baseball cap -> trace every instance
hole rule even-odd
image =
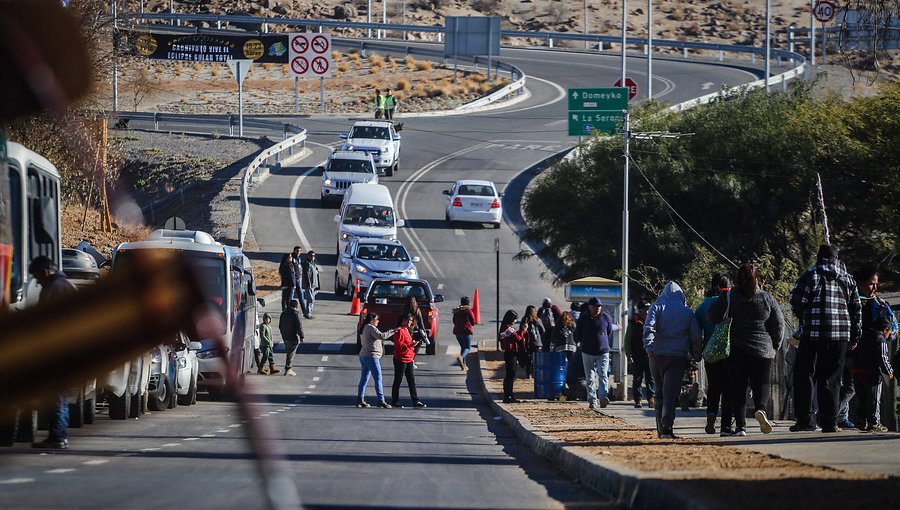
[[[602,304],[598,297],[591,297],[588,302],[588,305],[598,306],[602,306]]]

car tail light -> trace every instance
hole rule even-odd
[[[432,310],[429,310],[427,316],[428,314],[429,319],[433,318],[433,314],[434,315]]]
[[[491,206],[491,208],[500,208],[500,204],[499,199],[495,198]]]
[[[462,203],[460,198],[458,197],[456,198],[455,198],[452,204],[453,207],[462,207]]]
[[[361,316],[366,316],[368,312],[366,307],[363,307],[360,313]]]

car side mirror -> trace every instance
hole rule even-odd
[[[188,348],[191,350],[197,351],[201,349],[202,349],[202,344],[199,342],[193,341],[188,343]]]
[[[348,135],[347,133],[343,133],[339,135],[341,139],[345,139],[345,141],[348,137]]]
[[[405,220],[401,219],[399,219],[398,221],[397,219],[396,226],[399,227],[404,227],[405,225]]]
[[[399,141],[401,140],[401,136],[398,134],[396,135],[394,135],[393,138],[394,141]]]
[[[445,301],[444,300],[444,296],[441,294],[435,294],[433,300],[433,302],[437,303]]]
[[[445,195],[449,196],[450,194],[450,190],[444,190],[441,192]]]
[[[420,257],[416,256],[413,256],[411,259],[411,260],[413,263],[417,263],[420,262]]]
[[[324,170],[325,170],[323,166],[317,166],[315,169],[315,171],[320,172],[324,172]]]
[[[340,214],[336,214],[333,218],[333,221],[336,223],[340,223]]]

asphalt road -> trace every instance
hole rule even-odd
[[[399,236],[412,253],[423,258],[418,269],[450,302],[443,306],[438,356],[422,357],[417,379],[428,410],[355,409],[353,405],[359,363],[348,347],[353,340],[353,319],[344,316],[346,304],[323,294],[319,320],[307,322],[312,340],[298,359],[299,378],[249,376],[257,401],[254,413],[276,426],[289,460],[286,466],[308,508],[595,508],[607,504],[522,448],[473,395],[472,383],[452,364],[454,347],[448,324],[453,303],[479,288],[484,325],[478,329],[479,340],[492,339],[496,295],[494,239],[500,239],[500,309],[513,308],[520,311],[548,296],[562,303],[562,292],[541,275],[548,271],[539,259],[515,262],[511,258],[523,248],[514,229],[518,199],[534,165],[569,148],[574,140],[567,135],[565,88],[609,86],[618,77],[618,62],[614,57],[537,51],[505,51],[501,58],[520,67],[529,75],[529,98],[508,108],[458,116],[403,116],[403,146],[399,173],[382,181],[391,189],[400,216],[409,222]],[[21,446],[0,452],[0,499],[4,508],[158,508],[189,505],[193,508],[262,508],[262,494],[241,418],[233,404],[204,401],[194,407],[184,407],[123,422],[112,422],[100,415],[97,424],[72,432],[72,449],[45,455]],[[319,174],[314,170],[353,122],[348,117],[316,116],[296,121],[309,130],[312,156],[272,176],[252,194],[253,234],[261,252],[254,257],[275,261],[296,243],[319,252],[325,291],[330,290],[336,238],[335,209],[319,206]],[[506,221],[499,230],[472,227],[449,229],[443,221],[445,198],[440,192],[463,177],[493,180],[502,190],[511,183],[505,206]],[[727,67],[658,59],[654,61],[656,98],[675,103],[708,92],[709,83],[739,84],[755,78],[748,72]],[[642,59],[634,58],[630,75],[641,81]],[[390,360],[384,360],[385,378],[391,380]]]

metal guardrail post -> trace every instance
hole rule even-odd
[[[233,115],[229,115],[228,118],[229,134],[230,136],[234,136],[234,119]]]
[[[603,41],[598,41],[598,52],[600,52],[604,51],[604,45]]]
[[[688,48],[684,47],[686,48],[683,48],[683,58],[687,59],[688,57]]]
[[[288,137],[289,124],[288,123],[284,123],[283,126],[283,140],[286,140]]]
[[[267,34],[269,33],[268,28],[268,23],[263,23],[262,26],[262,33]]]
[[[752,52],[751,53],[751,63],[754,64],[756,63],[756,54]]]
[[[155,131],[159,131],[159,113],[155,113],[153,114],[154,122],[154,129]]]
[[[720,50],[719,51],[719,56],[718,60],[721,62],[724,61],[724,51]]]
[[[549,48],[553,48],[553,39],[551,36],[548,40]]]

